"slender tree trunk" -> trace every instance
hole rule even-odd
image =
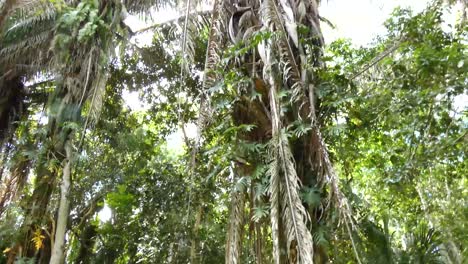
[[[190,263],[193,264],[199,263],[199,259],[198,254],[199,256],[198,249],[198,243],[199,241],[198,236],[198,232],[200,228],[203,211],[203,209],[200,204],[198,208],[195,218],[195,223],[193,229],[193,234],[191,242],[190,259]]]
[[[52,250],[52,254],[50,264],[59,264],[64,262],[64,256],[65,235],[67,230],[67,226],[70,207],[70,201],[69,197],[70,193],[71,177],[71,161],[72,151],[71,142],[68,142],[65,147],[66,153],[66,158],[65,165],[63,171],[63,176],[61,186],[61,196],[59,206],[58,217],[54,242]]]
[[[261,229],[261,223],[255,223],[255,250],[256,262],[257,264],[261,264],[264,262],[263,259],[263,237]]]

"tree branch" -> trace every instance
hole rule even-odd
[[[176,18],[168,20],[164,22],[160,22],[141,29],[137,30],[132,33],[136,34],[140,34],[158,27],[162,25],[173,23],[178,23],[184,20],[185,20],[186,15],[183,15]],[[193,15],[204,16],[210,14],[211,14],[212,10],[203,10],[205,11],[200,11],[192,13],[191,13],[187,16],[195,16]]]
[[[351,80],[356,78],[364,73],[372,67],[378,63],[392,53],[398,49],[403,41],[405,41],[406,37],[402,37],[394,43],[391,47],[385,50],[376,56],[371,62],[366,65],[359,71],[351,76]]]

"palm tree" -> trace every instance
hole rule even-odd
[[[160,7],[171,3],[149,0],[127,1],[108,0],[96,1],[63,1],[51,2],[38,0],[36,1],[6,1],[0,10],[2,15],[0,22],[5,29],[0,40],[0,52],[3,56],[2,61],[4,67],[0,69],[9,80],[34,76],[52,76],[55,81],[55,89],[48,99],[47,106],[47,137],[42,139],[41,153],[36,162],[36,182],[23,223],[21,238],[9,253],[9,262],[13,262],[16,257],[34,257],[38,263],[47,263],[51,257],[50,252],[53,246],[52,264],[63,262],[64,235],[66,231],[69,211],[69,195],[73,151],[74,147],[72,141],[75,136],[77,123],[81,122],[82,109],[87,104],[87,116],[84,121],[84,131],[92,120],[97,120],[103,100],[107,79],[107,68],[117,43],[129,37],[129,29],[123,22],[127,13],[147,13],[150,7]],[[63,175],[60,201],[57,220],[48,221],[48,207],[51,196],[56,187],[56,180],[61,172]],[[1,122],[15,108],[11,105],[2,106],[0,114]],[[20,89],[11,89],[0,82],[0,93],[20,91]],[[11,20],[6,19],[8,14],[12,16]],[[6,122],[2,122],[2,131]]]
[[[208,45],[205,87],[212,86],[220,76],[216,74],[216,67],[220,64],[221,51],[226,41],[246,47],[251,47],[251,52],[239,58],[245,64],[240,64],[233,60],[229,67],[237,69],[252,80],[250,87],[238,87],[239,91],[248,91],[241,94],[233,113],[233,119],[236,124],[254,124],[255,128],[243,135],[241,139],[251,142],[269,142],[269,154],[259,159],[244,157],[248,162],[238,166],[237,174],[241,176],[252,173],[263,162],[268,164],[269,189],[268,193],[271,235],[273,242],[273,258],[275,263],[324,263],[327,259],[326,253],[313,241],[311,232],[322,218],[328,204],[333,203],[340,212],[349,232],[352,228],[350,209],[338,186],[338,181],[330,160],[327,149],[320,132],[320,121],[317,117],[320,112],[315,99],[317,79],[314,72],[321,67],[320,57],[323,43],[318,14],[318,1],[308,1],[267,0],[263,1],[232,1],[228,3],[221,1],[215,3],[211,22],[212,26]],[[251,202],[250,209],[255,206],[255,197],[262,196],[253,190],[249,192],[237,191],[232,195],[230,225],[228,229],[226,251],[226,263],[240,263],[244,225],[244,204],[246,200]],[[300,186],[306,186],[319,191],[319,206],[304,205],[300,197]],[[288,140],[287,127],[298,125],[296,139]],[[260,228],[251,228],[257,240],[264,238]],[[252,91],[262,94],[257,99],[251,100],[246,95]],[[256,261],[262,263],[262,247],[256,249]],[[278,97],[279,93],[287,94],[290,98]],[[201,123],[208,118],[202,112]],[[261,37],[261,41],[253,41],[256,35]],[[258,240],[257,245],[266,244]]]
[[[49,120],[47,137],[42,141],[43,147],[40,156],[36,163],[36,183],[30,201],[31,206],[27,210],[22,230],[23,235],[11,252],[9,258],[11,263],[18,256],[35,257],[38,262],[43,263],[49,262],[54,232],[49,228],[55,225],[48,221],[47,210],[51,195],[53,193],[58,175],[62,170],[65,175],[61,198],[68,197],[67,183],[70,177],[71,140],[74,136],[75,128],[74,123],[78,123],[84,103],[88,100],[91,115],[97,116],[105,87],[106,79],[105,68],[108,62],[110,53],[114,47],[112,43],[114,34],[120,26],[121,4],[116,1],[103,1],[96,3],[92,1],[83,1],[78,4],[71,1],[60,7],[38,1],[34,3],[28,2],[19,8],[19,19],[5,31],[1,53],[5,54],[4,61],[13,68],[21,62],[30,67],[38,67],[37,72],[55,75],[55,91],[49,97],[47,108],[47,116]],[[59,212],[56,238],[64,239],[64,235],[68,213],[67,199],[62,199]],[[64,170],[60,165],[66,158],[67,162]],[[63,241],[57,241],[56,245],[63,245]],[[45,59],[49,59],[52,63],[45,63]]]

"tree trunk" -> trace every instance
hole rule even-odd
[[[198,236],[202,218],[203,210],[201,204],[198,208],[195,218],[195,223],[193,228],[193,232],[191,241],[190,258],[190,263],[193,264],[199,263],[199,259],[198,246],[199,241]]]
[[[6,0],[3,5],[1,10],[0,11],[0,34],[2,31],[4,30],[2,30],[11,11],[15,5],[16,4],[16,0]]]
[[[0,70],[0,146],[4,145],[13,137],[17,123],[24,115],[26,113],[24,99],[25,101],[25,92],[24,85],[20,76],[18,76],[15,72],[10,70],[5,73]]]
[[[301,184],[311,187],[322,188],[324,179],[328,174],[328,157],[318,127],[320,122],[316,120],[315,83],[313,68],[320,67],[321,48],[323,44],[316,1],[269,0],[253,1],[232,0],[227,8],[230,12],[229,35],[232,43],[239,45],[241,40],[249,39],[253,31],[270,32],[275,36],[262,40],[255,49],[239,58],[246,63],[240,66],[235,61],[232,65],[252,80],[252,87],[238,87],[241,95],[234,108],[233,115],[234,125],[255,124],[254,128],[241,137],[246,141],[260,143],[270,142],[270,152],[262,159],[271,167],[266,177],[270,177],[270,201],[271,233],[274,246],[274,263],[313,263],[315,258],[313,240],[307,224],[309,216],[314,217],[313,209],[307,210],[299,195]],[[296,139],[287,138],[284,131],[298,121],[310,123],[313,129]],[[248,98],[249,89],[261,95],[253,99]],[[281,98],[277,95],[286,91],[292,98]],[[300,25],[308,28],[307,33],[297,32]],[[317,223],[314,218],[311,223]]]
[[[241,263],[242,248],[244,223],[244,215],[245,193],[239,190],[234,190],[231,196],[230,223],[229,224],[226,244],[225,261],[226,264],[236,264]]]
[[[66,100],[68,87],[64,84],[69,83],[66,79],[62,83],[58,83],[52,101],[49,105],[54,105],[58,108],[49,111],[48,137],[44,141],[43,147],[47,148],[36,162],[37,166],[36,171],[36,183],[29,203],[30,207],[26,209],[25,218],[21,230],[24,234],[15,247],[22,250],[22,257],[35,258],[37,262],[40,255],[41,263],[49,263],[50,257],[50,249],[43,253],[50,245],[49,241],[55,232],[47,229],[46,236],[48,244],[44,244],[45,248],[37,248],[33,241],[35,232],[42,226],[48,222],[47,212],[51,196],[56,186],[57,175],[60,169],[56,164],[61,164],[67,155],[65,146],[74,130],[72,128],[63,126],[67,122],[77,122],[82,108],[78,106],[79,98],[74,98]],[[10,259],[15,259],[18,253],[14,249],[10,253]]]
[[[67,230],[67,226],[70,207],[70,201],[69,197],[70,193],[71,177],[71,161],[72,151],[71,142],[68,142],[65,147],[66,153],[66,158],[65,165],[63,171],[63,176],[61,186],[61,195],[60,199],[58,215],[55,237],[52,250],[52,254],[50,264],[59,264],[64,262],[64,253],[65,235]]]
[[[49,220],[46,216],[46,214],[50,198],[54,188],[56,171],[55,169],[47,168],[41,158],[38,162],[36,187],[33,192],[30,203],[31,205],[27,210],[21,231],[23,233],[20,239],[9,253],[8,259],[8,263],[14,263],[17,257],[23,257],[34,258],[36,263],[49,263],[50,255],[51,233],[53,233],[53,226],[50,225]],[[40,227],[45,225],[47,227],[47,231]]]

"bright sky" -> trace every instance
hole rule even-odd
[[[338,38],[349,38],[356,45],[365,45],[371,42],[377,35],[385,33],[383,23],[397,6],[412,8],[416,12],[422,11],[430,1],[428,0],[330,0],[326,0],[321,3],[320,11],[321,15],[329,20],[336,26],[334,30],[324,23],[322,25],[324,36],[327,44]],[[127,18],[125,22],[135,31],[156,23],[160,23],[184,15],[172,9],[169,9],[153,13],[152,21],[144,22],[136,16],[131,16]],[[137,92],[125,92],[124,95],[128,107],[136,111],[145,109],[145,106],[141,104]],[[139,45],[143,46],[151,44],[152,36],[151,30],[138,36],[134,41]],[[199,8],[205,10],[210,8],[207,4]]]
[[[342,37],[351,39],[356,45],[364,45],[368,43],[379,34],[384,33],[383,23],[389,16],[394,9],[399,6],[411,8],[416,13],[422,11],[430,1],[428,0],[330,0],[326,0],[321,2],[320,11],[321,16],[327,18],[337,27],[332,29],[324,23],[322,25],[324,33],[325,39],[329,42]],[[184,14],[182,14],[173,9],[169,9],[155,12],[151,20],[153,21],[144,22],[135,16],[131,16],[125,21],[134,30],[142,29],[152,24],[164,22],[175,18]],[[145,34],[140,35],[136,41],[140,45],[147,45],[151,43],[152,32],[148,32]],[[205,10],[210,9],[210,5],[204,5],[198,8]]]
[[[393,10],[398,6],[411,8],[416,13],[422,11],[430,1],[428,0],[340,0],[326,0],[321,3],[320,12],[321,16],[329,20],[335,25],[336,29],[332,29],[324,23],[322,23],[323,32],[326,42],[328,43],[338,38],[350,38],[355,45],[365,45],[372,41],[377,35],[385,33],[385,29],[383,26],[384,21],[388,19]]]

